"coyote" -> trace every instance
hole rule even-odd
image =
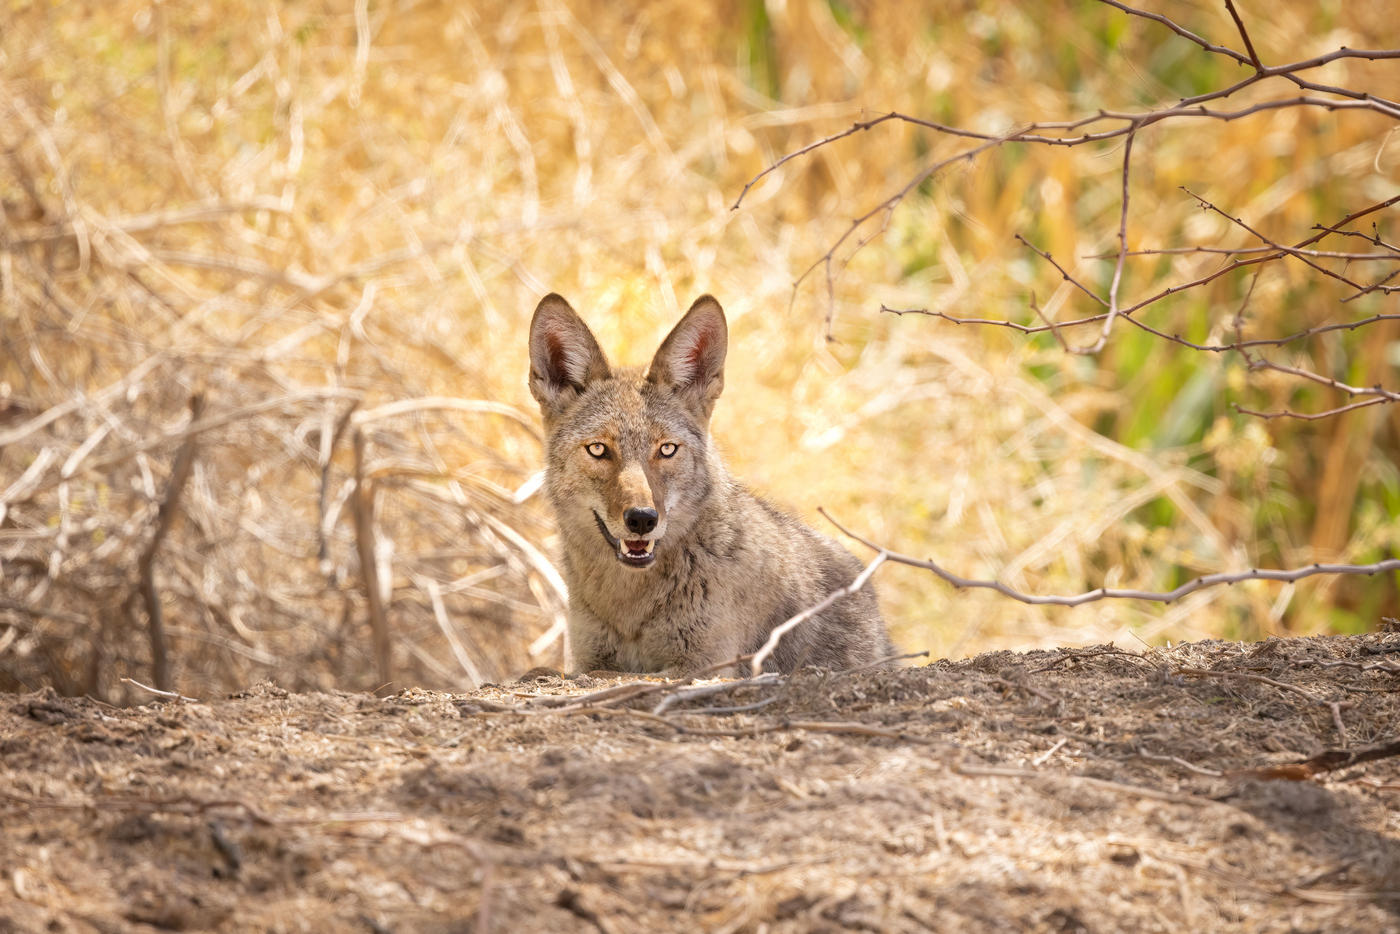
[[[729,472],[709,436],[710,415],[723,387],[728,328],[721,305],[709,294],[699,298],[661,344],[648,368],[610,366],[588,326],[562,297],[551,293],[537,305],[530,328],[530,388],[541,409],[547,434],[545,490],[558,518],[564,577],[569,589],[569,621],[574,671],[619,670],[683,675],[758,650],[773,628],[851,582],[863,567],[849,551],[746,490]],[[785,672],[801,662],[841,669],[867,664],[894,654],[872,587],[868,584],[785,635],[768,664]]]

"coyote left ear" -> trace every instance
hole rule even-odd
[[[718,301],[710,295],[703,295],[696,301],[659,347],[648,370],[647,380],[653,384],[669,386],[678,394],[686,398],[707,419],[723,388],[723,369],[727,351],[727,325],[724,313]]]
[[[541,300],[531,321],[529,343],[530,363],[529,386],[547,421],[562,414],[573,401],[584,392],[589,383],[611,377],[611,371],[595,338],[585,323],[561,296],[551,293]]]

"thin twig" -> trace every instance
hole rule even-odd
[[[1050,321],[1038,306],[1035,293],[1032,291],[1030,299],[1030,307],[1041,320],[1051,329],[1052,333],[1055,338],[1066,352],[1071,352],[1071,348],[1054,322]]]
[[[1131,154],[1138,127],[1135,123],[1127,136],[1124,148],[1122,172],[1119,238],[1120,246],[1109,290],[1108,314],[1099,337],[1093,344],[1083,348],[1067,348],[1073,353],[1092,355],[1100,352],[1106,343],[1116,319],[1120,313],[1119,302],[1119,291],[1128,248],[1127,237],[1127,226],[1129,213]]]
[[[1365,287],[1318,264],[1304,251],[1280,244],[1267,237],[1240,218],[1234,217],[1184,186],[1179,187],[1208,210],[1217,214],[1250,233],[1271,249],[1299,259],[1312,268],[1325,275],[1336,279],[1355,289],[1364,289]]]
[[[1067,651],[1062,655],[1046,665],[1028,671],[1027,674],[1035,674],[1050,670],[1067,661],[1076,660],[1083,660],[1108,655],[1124,656],[1150,664],[1138,654],[1111,647],[1109,648],[1078,652]]]
[[[754,655],[751,664],[751,673],[755,678],[761,673],[763,664],[776,648],[783,635],[840,600],[857,592],[864,586],[889,556],[882,550],[859,575],[849,584],[834,591],[819,603],[798,613],[772,630],[763,646]]]
[[[1188,247],[1135,250],[1127,252],[1129,257],[1168,256],[1198,254],[1233,256],[1243,255],[1252,256],[1270,252],[1275,247],[1263,246],[1230,248],[1222,247],[1194,246]],[[1303,250],[1289,248],[1287,252],[1322,259],[1340,259],[1354,262],[1371,261],[1400,261],[1400,252],[1389,251],[1382,253],[1350,253],[1337,251]],[[1101,260],[1115,258],[1116,253],[1087,254],[1084,258]],[[1349,231],[1334,231],[1340,234],[1354,234],[1359,232]]]
[[[781,682],[781,676],[773,672],[768,672],[749,679],[692,687],[674,691],[663,698],[652,710],[653,715],[661,715],[674,704],[684,701],[726,692],[744,687],[773,685]]]
[[[916,172],[911,183],[853,221],[826,253],[799,276],[793,292],[818,266],[825,271],[828,307],[827,330],[829,339],[835,306],[834,266],[837,253],[865,223],[879,214],[882,228],[913,186],[958,160],[972,158],[985,149],[1006,142],[1074,146],[1125,136],[1118,251],[1107,299],[1100,298],[1056,263],[1063,277],[1109,309],[1106,314],[1064,323],[1049,321],[1032,296],[1031,308],[1045,323],[1044,329],[982,319],[964,319],[929,309],[907,309],[958,323],[998,324],[1033,334],[1048,329],[1068,352],[1093,354],[1103,349],[1117,319],[1178,292],[1200,286],[1245,265],[1265,263],[1290,255],[1357,290],[1346,302],[1373,291],[1390,291],[1389,280],[1400,274],[1400,269],[1366,287],[1315,262],[1322,258],[1394,260],[1395,250],[1385,254],[1352,254],[1304,249],[1330,231],[1325,230],[1292,248],[1276,243],[1236,218],[1228,218],[1257,236],[1266,246],[1246,251],[1196,247],[1188,251],[1217,251],[1231,256],[1258,255],[1233,261],[1228,267],[1125,306],[1118,300],[1126,257],[1188,250],[1128,250],[1129,177],[1133,144],[1138,131],[1161,122],[1188,119],[1231,121],[1277,109],[1315,107],[1333,110],[1368,109],[1400,120],[1400,105],[1372,94],[1308,81],[1295,74],[1343,58],[1398,59],[1400,50],[1338,50],[1301,61],[1274,66],[1264,66],[1241,15],[1231,0],[1225,4],[1246,50],[1242,52],[1210,42],[1163,15],[1141,10],[1115,0],[1102,1],[1127,15],[1150,19],[1209,52],[1251,67],[1255,73],[1229,86],[1182,100],[1176,104],[1135,113],[1104,110],[1072,121],[1031,123],[1002,134],[976,132],[897,112],[876,115],[786,154],[751,179],[732,206],[737,209],[752,186],[790,161],[886,123],[900,122],[946,135],[980,141],[982,145]],[[1274,76],[1284,78],[1304,91],[1330,95],[1325,97],[1302,95],[1258,102],[1230,112],[1205,106]],[[1085,347],[1071,347],[1060,329],[1093,323],[1101,326],[1097,340]],[[1155,335],[1198,350],[1242,350],[1242,338],[1233,345],[1199,345],[1133,320],[1135,325]],[[1310,329],[1300,335],[1248,343],[1282,345],[1323,329]],[[1338,227],[1378,208],[1379,204],[1347,217]],[[1105,122],[1123,124],[1103,131],[1096,127]],[[859,239],[850,252],[858,251],[870,237]],[[1226,217],[1230,216],[1202,199],[1204,205]],[[1316,416],[1323,417],[1349,410],[1345,407]],[[881,312],[907,313],[881,306]],[[1047,252],[1035,250],[1052,263]],[[1331,325],[1327,331],[1351,325]],[[1370,241],[1383,245],[1378,235]]]
[[[130,678],[122,677],[120,681],[157,696],[195,703],[201,703],[200,699],[186,696],[173,692],[152,687]]]
[[[1400,393],[1388,390],[1379,385],[1372,387],[1354,387],[1331,378],[1297,367],[1291,367],[1275,363],[1261,357],[1250,360],[1250,369],[1267,369],[1299,377],[1342,392],[1349,395],[1376,396],[1390,402],[1400,402]]]
[[[1287,410],[1276,412],[1264,412],[1243,407],[1236,403],[1231,403],[1237,411],[1243,414],[1270,420],[1277,418],[1290,418],[1307,421],[1318,420],[1335,416],[1353,410],[1379,404],[1391,404],[1394,400],[1382,397],[1369,399],[1316,413],[1300,413]]]
[[[1032,760],[1031,765],[1035,767],[1039,767],[1049,760],[1058,750],[1068,743],[1068,738],[1062,738],[1043,754]]]
[[[1109,302],[1098,295],[1069,273],[1048,251],[1042,250],[1019,233],[1016,233],[1015,238],[1057,269],[1064,280],[1074,285],[1082,292],[1092,298],[1101,305],[1108,307]],[[1131,253],[1124,253],[1123,255],[1134,255]]]
[[[1232,0],[1225,0],[1225,4],[1234,21],[1246,48],[1250,60],[1257,72],[1264,73],[1264,68],[1254,48],[1245,26],[1236,9]]]

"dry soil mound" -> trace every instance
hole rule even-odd
[[[288,694],[268,684],[231,698],[120,709],[46,692],[0,698],[0,932],[249,931],[729,931],[1400,931],[1400,846],[1396,822],[1397,758],[1357,763],[1356,751],[1396,737],[1396,673],[1379,635],[1344,638],[1198,643],[1136,654],[1002,653],[889,671],[802,672],[785,680],[688,697],[656,681],[534,678],[461,695],[406,691],[397,695]],[[1263,780],[1243,774],[1307,760],[1344,743],[1352,753],[1314,762],[1312,781]]]

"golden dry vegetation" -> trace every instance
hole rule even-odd
[[[1059,274],[1013,238],[1018,231],[1102,290],[1114,264],[1091,256],[1116,249],[1121,143],[1064,149],[1010,144],[934,175],[891,215],[885,232],[839,263],[829,300],[822,271],[792,287],[859,215],[968,141],[889,123],[783,165],[730,210],[746,182],[781,156],[870,114],[893,109],[980,130],[1152,106],[1236,80],[1243,74],[1155,24],[1098,4],[726,3],[191,3],[9,3],[0,15],[0,381],[0,491],[10,501],[0,529],[0,686],[128,698],[120,677],[144,678],[152,665],[140,584],[145,558],[164,614],[175,687],[246,684],[264,674],[291,688],[376,687],[355,528],[355,435],[375,494],[374,577],[387,601],[396,681],[442,688],[502,679],[537,663],[560,664],[562,599],[549,567],[551,523],[537,501],[514,495],[541,465],[537,421],[526,387],[525,323],[543,292],[568,295],[615,359],[642,362],[693,296],[713,291],[729,311],[733,342],[715,431],[739,476],[821,526],[817,506],[885,545],[1036,593],[1073,593],[1105,585],[1167,589],[1200,573],[1389,557],[1400,538],[1400,408],[1377,405],[1322,422],[1259,421],[1228,408],[1326,410],[1346,397],[1119,328],[1099,357],[1066,355],[1052,338],[880,313],[881,304],[1035,323],[1028,300],[1064,320],[1090,311]],[[1287,109],[1235,121],[1163,124],[1141,132],[1129,232],[1133,249],[1253,243],[1244,231],[1199,209],[1183,185],[1286,242],[1397,192],[1400,139],[1382,114]],[[1206,589],[1172,606],[1107,601],[1071,610],[1027,606],[990,593],[957,593],[924,572],[889,566],[877,581],[898,642],[951,658],[990,648],[1367,629],[1400,610],[1394,576]],[[1343,305],[1348,289],[1300,264],[1277,263],[1170,298],[1149,311],[1154,326],[1197,339],[1222,336],[1246,300],[1250,332],[1276,335],[1396,309],[1380,292]],[[1400,26],[1385,2],[1243,4],[1260,56],[1282,62],[1344,47],[1400,48]],[[1400,321],[1315,337],[1278,356],[1354,384],[1395,383]],[[1219,256],[1179,255],[1131,260],[1124,290],[1143,295],[1220,265]],[[1315,72],[1315,79],[1400,97],[1396,63],[1342,60]],[[1224,8],[1160,2],[1161,11],[1216,42],[1238,43]],[[192,450],[191,474],[167,539],[150,549],[180,450]],[[1395,209],[1375,215],[1380,235],[1394,237]],[[1232,105],[1284,92],[1254,87]],[[186,432],[198,396],[202,431]]]

